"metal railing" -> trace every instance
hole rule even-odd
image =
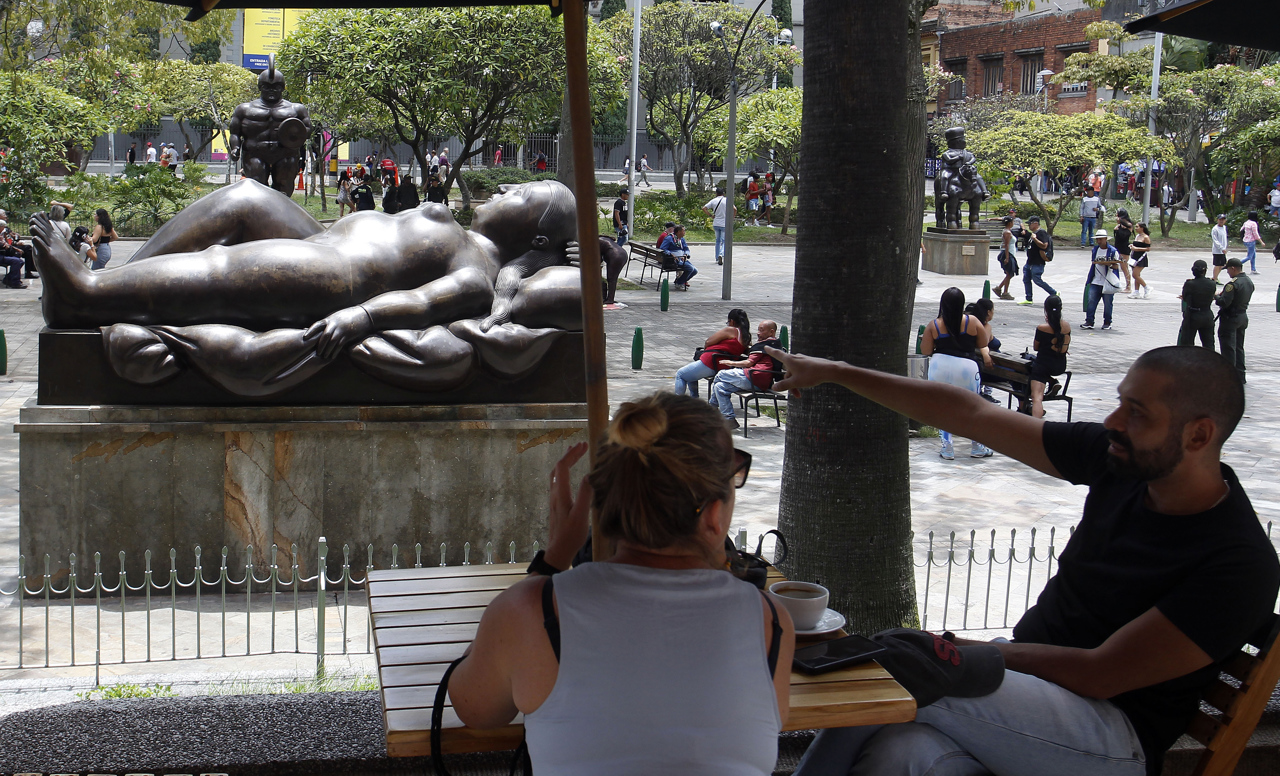
[[[125,571],[125,553],[119,553],[119,571],[103,571],[101,553],[95,553],[91,580],[84,582],[73,553],[66,569],[54,572],[51,556],[44,556],[41,572],[33,573],[26,557],[20,557],[14,586],[0,585],[0,678],[5,671],[93,666],[96,685],[101,666],[287,654],[314,655],[316,678],[324,678],[326,655],[370,655],[374,646],[365,589],[368,569],[445,566],[447,547],[441,543],[438,558],[419,542],[405,553],[393,543],[388,557],[378,557],[372,544],[362,550],[343,544],[340,566],[323,536],[314,548],[317,574],[303,575],[296,544],[285,554],[273,544],[266,569],[254,565],[253,547],[245,547],[242,562],[232,566],[225,546],[210,569],[200,546],[194,549],[192,566],[179,570],[177,549],[169,549],[167,569],[153,569],[151,552],[147,552],[141,580],[134,584]],[[933,630],[1008,632],[1044,589],[1058,562],[1060,532],[1033,528],[1028,532],[1009,531],[1007,542],[995,530],[958,535],[913,537],[920,625]],[[502,548],[489,541],[477,553],[476,564],[519,563],[515,541]],[[463,565],[472,565],[472,544],[463,547]],[[741,531],[738,546],[754,546]],[[1267,536],[1272,539],[1272,523],[1266,523]]]

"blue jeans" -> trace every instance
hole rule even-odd
[[[17,256],[6,255],[0,257],[0,271],[4,271],[5,275],[3,282],[4,286],[14,287],[21,284],[21,270],[24,263],[23,259]]]
[[[1244,243],[1247,252],[1246,254],[1245,261],[1249,263],[1251,272],[1256,272],[1256,241],[1245,241]]]
[[[718,262],[722,260],[725,252],[725,231],[726,227],[722,226],[714,226],[715,238],[715,255]]]
[[[716,370],[705,365],[700,361],[694,361],[677,371],[674,381],[674,393],[683,396],[686,392],[693,397],[699,397],[698,381],[711,377],[716,374]]]
[[[1097,225],[1097,217],[1084,217],[1082,222],[1081,243],[1080,247],[1085,248],[1089,247],[1092,243]]]
[[[1125,714],[1108,701],[1084,698],[1051,683],[1029,675],[1006,670],[1003,684],[993,695],[977,698],[945,698],[918,711],[915,723],[821,730],[795,771],[796,776],[980,776],[1035,773],[1039,776],[1144,776],[1145,758],[1135,733]]]
[[[688,259],[677,259],[672,263],[681,272],[676,276],[675,285],[685,285],[699,272]]]
[[[1024,264],[1023,276],[1025,289],[1025,297],[1027,301],[1033,301],[1032,288],[1033,283],[1043,289],[1050,295],[1056,295],[1056,290],[1045,282],[1042,277],[1045,268],[1043,264],[1038,265]]]
[[[102,243],[97,246],[97,258],[91,263],[91,270],[102,270],[108,263],[112,256],[112,249],[110,243]]]
[[[1104,325],[1110,325],[1112,321],[1113,301],[1114,294],[1104,294],[1100,285],[1090,284],[1088,288],[1088,306],[1086,312],[1086,325],[1093,325],[1100,297],[1103,302],[1104,312]]]
[[[628,238],[628,230],[624,229],[616,229],[617,238],[616,242],[620,247],[626,245]]]
[[[733,394],[742,391],[754,391],[755,387],[747,376],[745,370],[740,368],[735,368],[721,371],[717,373],[711,389],[711,403],[716,405],[726,419],[737,419],[733,404]]]

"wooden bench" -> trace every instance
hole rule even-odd
[[[991,356],[993,363],[993,367],[988,367],[978,358],[980,374],[984,385],[1008,393],[1007,407],[1012,408],[1014,399],[1018,401],[1017,411],[1026,414],[1031,415],[1031,399],[1030,374],[1031,362],[1026,359],[993,352]],[[1067,370],[1061,383],[1054,377],[1046,388],[1042,402],[1066,401],[1068,408],[1067,422],[1071,420],[1073,408],[1073,398],[1068,393],[1072,372]]]
[[[384,714],[387,751],[390,758],[430,755],[430,721],[436,688],[448,664],[462,654],[473,638],[483,610],[497,594],[527,575],[523,564],[394,569],[369,572],[368,593]],[[911,721],[915,715],[915,701],[879,664],[871,663],[812,677],[792,672],[790,713],[786,731]],[[496,730],[475,730],[464,727],[450,706],[445,709],[442,728],[443,754],[512,750],[523,739],[523,728],[519,718],[512,724]],[[772,571],[768,583],[781,581],[783,577]]]
[[[625,273],[629,278],[629,271],[630,263],[637,261],[641,263],[641,274],[639,283],[643,284],[645,273],[651,270],[657,275],[658,279],[654,282],[660,287],[661,279],[665,274],[679,272],[678,268],[671,263],[670,258],[664,252],[657,248],[649,245],[632,241],[628,243],[630,253]]]
[[[1280,615],[1272,615],[1269,623],[1250,639],[1249,644],[1260,651],[1255,656],[1243,650],[1228,661],[1223,672],[1240,685],[1236,686],[1218,678],[1204,694],[1203,702],[1219,712],[1217,716],[1198,711],[1186,733],[1206,747],[1192,776],[1230,776],[1235,770],[1280,678],[1280,649],[1275,649],[1277,638],[1280,633]]]

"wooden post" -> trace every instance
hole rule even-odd
[[[587,60],[585,3],[579,0],[565,2],[564,17],[566,52],[566,78],[573,145],[574,174],[581,276],[587,397],[589,460],[594,463],[597,445],[608,424],[608,401],[598,228],[595,192],[595,171]],[[613,555],[611,543],[602,541],[598,530],[598,516],[592,512],[593,558],[603,561]]]

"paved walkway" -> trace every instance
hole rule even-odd
[[[767,317],[790,326],[794,248],[737,246],[733,302],[720,300],[721,268],[715,265],[710,246],[694,246],[692,259],[701,271],[688,293],[673,293],[670,311],[660,312],[657,293],[650,288],[618,292],[625,309],[605,312],[611,404],[670,387],[675,373],[707,335],[723,324],[728,308],[745,307],[754,322]],[[995,529],[1001,547],[1008,546],[1011,529],[1018,532],[1017,545],[1024,547],[1031,528],[1038,531],[1037,547],[1051,528],[1062,534],[1078,520],[1086,491],[1038,473],[1006,458],[940,460],[938,439],[914,439],[911,443],[913,525],[921,551],[933,531],[937,547],[954,531],[960,545],[976,530],[979,548]],[[1174,342],[1179,319],[1178,292],[1196,254],[1157,252],[1147,275],[1154,290],[1147,300],[1117,299],[1114,331],[1076,331],[1070,361],[1076,420],[1101,420],[1113,408],[1115,386],[1133,359],[1146,349]],[[1280,406],[1280,353],[1266,345],[1280,340],[1280,317],[1271,304],[1280,270],[1264,265],[1253,307],[1247,415],[1226,449],[1226,459],[1238,472],[1264,522],[1280,518],[1280,426],[1274,409]],[[38,299],[41,284],[35,280],[27,290],[0,292],[0,320],[9,348],[9,374],[0,379],[0,425],[16,422],[19,407],[35,393],[37,333],[42,324]],[[755,455],[750,484],[740,493],[733,528],[754,537],[776,524],[785,431],[766,418],[752,421],[750,438],[735,437],[735,442]],[[18,510],[17,435],[4,433],[0,439],[0,585],[12,590],[16,563]],[[1067,299],[1067,317],[1075,326],[1082,320],[1078,301],[1088,260],[1085,252],[1063,247],[1044,275]],[[998,301],[994,325],[1007,353],[1029,347],[1034,326],[1041,320],[1041,307]],[[933,318],[941,291],[954,284],[976,299],[985,277],[946,277],[923,272],[913,319],[918,324]],[[281,656],[274,658],[226,659],[211,665],[180,664],[173,671],[219,671],[225,676],[272,669],[307,671],[307,656]],[[631,370],[631,343],[635,327],[643,327],[646,348],[643,369]],[[158,665],[103,669],[106,674],[157,673]],[[85,669],[58,671],[64,683],[82,684]],[[122,241],[116,256],[125,259],[139,244]],[[1050,404],[1049,418],[1065,419],[1066,406]],[[0,692],[17,689],[8,673],[0,675]],[[369,661],[355,658],[349,669],[366,671]],[[932,592],[940,583],[936,572],[928,586]],[[353,615],[353,633],[364,627]],[[18,705],[37,702],[28,694]],[[902,347],[913,347],[914,331]]]

